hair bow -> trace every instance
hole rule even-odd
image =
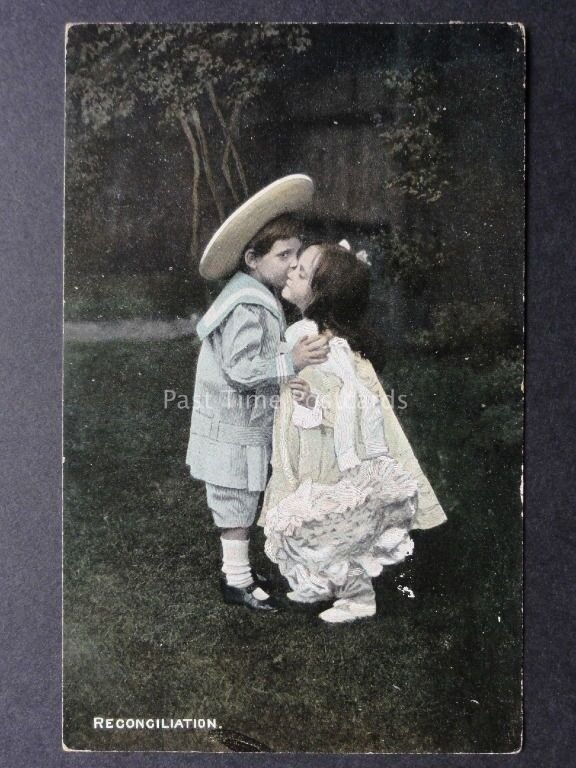
[[[367,252],[364,250],[355,253],[356,258],[370,267],[372,262],[369,260]],[[342,247],[349,251],[353,251],[350,244],[346,239],[342,239],[338,244]]]

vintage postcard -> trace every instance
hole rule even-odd
[[[522,526],[525,38],[522,24],[188,24],[78,24],[67,28],[66,57],[63,740],[67,750],[344,753],[507,753],[522,746]]]

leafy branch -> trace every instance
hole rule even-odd
[[[226,217],[219,188],[219,172],[235,203],[249,193],[247,177],[238,144],[238,134],[242,113],[262,92],[265,86],[277,76],[285,60],[309,49],[311,42],[307,29],[298,25],[275,25],[271,24],[235,25],[224,28],[206,24],[158,26],[142,25],[105,25],[72,27],[69,32],[67,51],[67,84],[68,110],[77,117],[85,132],[92,135],[103,135],[116,120],[133,116],[140,104],[152,105],[162,124],[176,125],[183,133],[192,158],[192,216],[191,249],[193,258],[198,258],[198,227],[200,212],[199,184],[204,181],[220,221]],[[82,184],[90,181],[91,168],[76,159],[79,153],[69,152],[75,163],[68,175],[80,174]],[[222,142],[209,141],[205,123],[211,113],[222,132]],[[68,136],[77,147],[87,146],[83,136]]]

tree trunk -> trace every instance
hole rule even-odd
[[[208,146],[197,108],[193,108],[191,112],[193,123],[198,137],[201,157],[207,182],[221,222],[223,222],[225,218],[224,208],[220,200],[217,189],[215,184],[211,166]]]
[[[232,133],[224,118],[218,102],[217,97],[212,84],[210,82],[207,86],[207,91],[213,108],[217,116],[226,140],[226,144],[224,156],[227,166],[227,156],[231,150],[232,153],[245,197],[248,195],[248,187],[245,174],[242,163],[233,138]],[[236,120],[239,112],[239,106],[235,104],[232,120]]]
[[[226,139],[221,165],[221,170],[236,204],[240,202],[240,198],[233,180],[230,168],[230,142],[228,138],[227,128],[222,114],[217,103],[213,87],[210,84],[209,89],[210,97],[213,108],[217,115]]]
[[[198,239],[199,217],[199,205],[198,190],[200,175],[200,159],[197,142],[183,112],[179,116],[182,129],[187,139],[192,153],[193,161],[192,202],[192,229],[191,254],[193,263],[197,264],[199,260],[199,243]]]
[[[230,160],[231,148],[230,142],[227,138],[223,154],[222,163],[223,171],[225,167],[231,179],[231,173],[229,163]],[[231,127],[237,113],[236,106],[232,114],[231,123]]]

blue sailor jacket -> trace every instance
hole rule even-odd
[[[197,331],[202,343],[197,365],[190,433],[186,461],[193,477],[223,487],[261,491],[266,485],[271,454],[274,408],[278,401],[279,383],[294,374],[291,356],[283,339],[285,320],[281,305],[268,288],[247,274],[239,272],[234,275],[198,324]]]

